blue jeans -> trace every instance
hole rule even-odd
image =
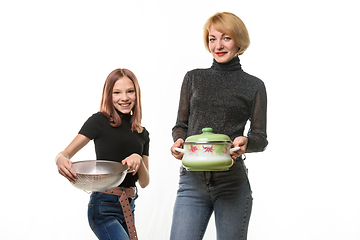
[[[188,171],[182,166],[180,170],[180,178],[176,201],[174,206],[170,240],[201,240],[203,237],[210,218],[214,211],[217,236],[217,240],[242,240],[247,239],[247,232],[252,206],[252,201],[251,190],[247,175],[247,171],[242,160],[238,160],[234,164],[228,171],[200,172],[192,171]]]
[[[128,240],[129,238],[127,227],[124,218],[122,209],[118,199],[121,197],[108,194],[97,192],[93,192],[90,197],[90,200],[88,206],[88,221],[91,228],[97,237],[101,240]],[[133,215],[134,217],[135,200],[137,197],[137,193],[134,199],[129,199],[129,200]]]

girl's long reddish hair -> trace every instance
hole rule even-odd
[[[140,87],[137,79],[134,73],[129,70],[124,68],[122,69],[119,68],[112,71],[108,76],[105,82],[102,95],[100,110],[110,121],[111,126],[116,127],[121,126],[121,119],[119,115],[116,111],[113,102],[112,93],[113,95],[113,88],[116,81],[125,76],[132,80],[135,88],[136,99],[134,108],[132,109],[133,113],[131,120],[132,127],[131,128],[132,131],[137,130],[140,134],[143,130],[143,127],[141,127],[142,114],[141,97]]]

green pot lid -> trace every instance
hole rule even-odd
[[[191,136],[186,139],[185,143],[205,143],[212,142],[212,143],[216,142],[223,143],[227,143],[231,142],[230,138],[226,135],[222,134],[214,134],[212,131],[214,130],[211,128],[203,128],[202,131],[203,133],[199,135],[195,135]]]

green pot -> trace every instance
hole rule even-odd
[[[233,165],[233,161],[229,153],[236,151],[240,149],[240,147],[231,148],[231,142],[230,138],[226,135],[222,134],[216,134],[212,133],[212,128],[202,128],[203,133],[199,135],[189,136],[185,141],[184,145],[184,149],[175,148],[176,151],[184,153],[182,160],[182,163],[185,168],[190,171],[226,171]]]

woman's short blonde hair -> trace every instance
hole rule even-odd
[[[246,27],[242,20],[234,14],[227,12],[219,12],[210,17],[205,24],[203,30],[203,38],[206,49],[210,52],[209,43],[209,36],[210,26],[213,26],[218,32],[224,33],[228,35],[233,39],[234,39],[235,43],[239,48],[237,55],[242,55],[249,46],[250,44],[250,40],[248,32]]]

